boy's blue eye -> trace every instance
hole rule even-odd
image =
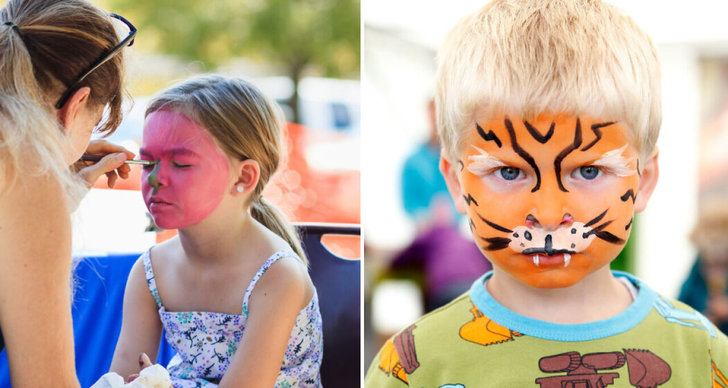
[[[597,167],[591,166],[582,166],[584,167],[580,167],[579,172],[582,177],[587,180],[592,180],[599,176],[600,171]]]
[[[499,170],[498,170],[502,178],[506,180],[514,180],[519,177],[520,173],[520,169],[512,167],[504,167]]]

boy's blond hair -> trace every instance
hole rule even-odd
[[[648,36],[628,17],[615,7],[597,0],[493,0],[478,11],[460,21],[448,35],[438,55],[436,94],[438,129],[446,154],[450,158],[457,158],[461,150],[463,135],[472,125],[476,115],[511,114],[528,117],[546,112],[590,115],[607,119],[623,120],[632,131],[633,142],[643,158],[653,150],[661,123],[660,74],[656,49]]]

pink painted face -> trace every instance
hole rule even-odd
[[[158,162],[153,165],[143,167],[142,178],[142,193],[147,207],[158,226],[167,229],[182,229],[196,224],[208,217],[219,205],[228,187],[229,173],[228,159],[215,143],[212,137],[205,129],[183,115],[175,112],[161,110],[149,114],[145,121],[142,146],[140,152],[141,159]]]

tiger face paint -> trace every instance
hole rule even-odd
[[[577,283],[589,274],[610,263],[622,249],[630,233],[636,200],[640,190],[639,151],[631,145],[629,130],[623,123],[584,116],[573,116],[562,114],[543,114],[531,119],[503,116],[487,120],[476,120],[470,133],[465,139],[461,159],[448,164],[453,172],[449,180],[456,180],[457,190],[453,191],[460,209],[468,215],[476,243],[497,269],[502,269],[531,287],[545,288],[567,287]]]

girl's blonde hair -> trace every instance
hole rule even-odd
[[[529,117],[544,113],[588,114],[596,117],[623,120],[631,130],[633,143],[644,157],[652,150],[656,142],[661,122],[660,72],[656,49],[648,36],[627,16],[615,7],[598,0],[493,0],[476,12],[460,21],[448,35],[438,54],[436,101],[439,133],[448,156],[455,159],[462,148],[463,133],[472,129],[475,115],[512,114]]]
[[[213,137],[225,153],[239,160],[252,159],[260,165],[260,176],[258,184],[254,190],[250,209],[253,217],[285,240],[303,261],[308,263],[297,232],[280,211],[261,196],[264,187],[278,168],[282,158],[282,128],[284,124],[280,108],[251,83],[245,80],[214,75],[193,77],[162,92],[151,101],[146,111],[145,116],[162,109],[180,113],[204,127]]]
[[[15,183],[22,164],[24,173],[52,174],[58,178],[72,198],[77,199],[82,185],[79,180],[70,174],[64,158],[70,148],[70,144],[58,120],[54,105],[61,95],[87,67],[117,44],[119,39],[108,14],[84,0],[9,0],[0,11],[0,112],[0,180],[3,190]],[[96,104],[109,105],[107,118],[99,131],[111,133],[121,121],[123,60],[121,55],[117,55],[92,72],[78,87],[88,86],[91,90],[90,97]]]

